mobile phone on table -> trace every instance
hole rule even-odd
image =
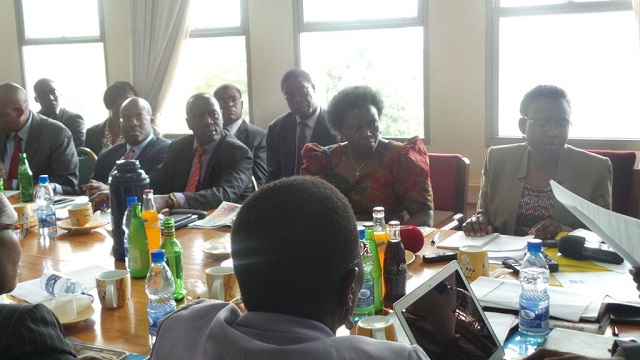
[[[61,197],[55,197],[53,203],[55,205],[59,205],[72,202],[75,200],[73,198]]]
[[[519,274],[521,263],[517,260],[513,258],[509,257],[506,257],[502,259],[502,265],[507,268],[512,270],[517,274]]]
[[[423,262],[426,263],[434,263],[447,261],[456,260],[457,258],[457,252],[453,251],[448,251],[450,252],[442,252],[428,253],[423,255]]]

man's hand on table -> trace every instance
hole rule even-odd
[[[86,195],[90,198],[94,197],[97,194],[103,192],[109,192],[109,187],[108,185],[101,182],[90,179],[88,183],[83,186],[83,190],[84,190]]]

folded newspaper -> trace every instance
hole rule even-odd
[[[232,226],[234,220],[237,214],[241,207],[241,205],[233,203],[226,202],[222,202],[222,204],[211,214],[205,218],[192,223],[187,226],[190,228],[215,229],[216,228],[228,226],[228,227]]]

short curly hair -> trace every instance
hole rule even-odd
[[[103,101],[105,106],[110,111],[120,99],[124,98],[127,94],[131,92],[137,97],[138,95],[133,85],[128,82],[124,81],[117,81],[112,84],[108,86],[104,93],[103,97]]]
[[[520,105],[520,115],[523,117],[528,116],[529,109],[532,104],[536,101],[542,99],[552,99],[565,100],[571,109],[571,104],[566,91],[559,87],[554,85],[538,85],[526,93],[523,98]]]
[[[338,92],[331,100],[327,109],[327,122],[331,130],[336,134],[341,135],[347,112],[354,109],[359,109],[366,108],[371,104],[376,110],[380,118],[384,109],[384,103],[379,93],[370,87],[365,85],[360,86],[353,86],[345,88]]]

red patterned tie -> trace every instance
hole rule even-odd
[[[134,159],[134,148],[132,147],[130,147],[128,151],[124,154],[123,159],[126,160],[130,160]]]
[[[22,151],[21,141],[22,141],[21,137],[17,133],[13,135],[14,144],[13,153],[11,158],[8,176],[8,180],[5,186],[8,190],[12,188],[13,179],[18,179],[18,171],[20,159],[20,154]]]
[[[296,168],[295,175],[299,174],[303,163],[302,158],[302,151],[304,146],[307,142],[306,129],[307,123],[303,121],[298,123],[299,130],[297,142],[296,153]]]
[[[186,187],[185,192],[195,192],[198,184],[201,172],[202,165],[201,161],[202,155],[206,148],[198,145],[195,149],[195,153],[193,163],[193,171]]]

